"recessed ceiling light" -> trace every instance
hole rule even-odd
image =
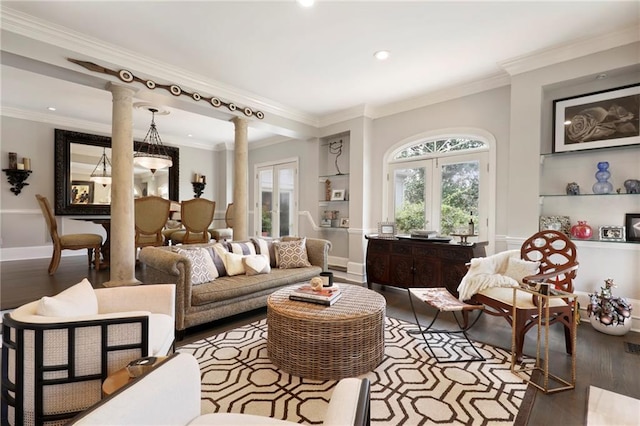
[[[56,111],[56,108],[52,106],[51,106],[47,108],[49,111]]]
[[[386,60],[389,56],[389,51],[385,50],[381,50],[374,53],[374,57],[379,60]]]
[[[297,1],[301,6],[306,7],[310,7],[314,5],[315,0],[297,0]]]
[[[186,135],[191,138],[192,137],[194,136],[191,134]]]

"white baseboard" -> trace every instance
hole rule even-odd
[[[46,246],[19,247],[13,248],[0,248],[0,260],[5,261],[30,260],[35,259],[46,258],[51,259],[53,251],[51,244]],[[81,256],[86,256],[86,251],[82,250],[62,250],[62,257]]]

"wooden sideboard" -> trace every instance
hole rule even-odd
[[[457,288],[467,269],[466,263],[476,257],[485,257],[485,250],[486,242],[474,243],[470,245],[453,244],[445,242],[434,242],[423,239],[404,237],[389,239],[382,239],[373,235],[366,237],[368,241],[366,259],[366,271],[368,288],[373,283],[403,288],[418,287],[446,287],[453,295],[458,296]]]

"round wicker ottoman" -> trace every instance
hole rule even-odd
[[[276,291],[268,298],[267,307],[268,338],[267,345],[268,356],[277,367],[293,375],[316,380],[326,380],[357,376],[371,371],[380,364],[384,356],[384,326],[386,301],[382,296],[363,287],[340,283],[342,297],[332,307],[305,302],[288,300],[289,293],[300,284]]]

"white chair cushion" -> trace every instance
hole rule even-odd
[[[480,291],[479,293],[485,296],[509,305],[513,305],[513,288],[495,287]],[[524,291],[518,291],[516,298],[516,306],[520,309],[533,309],[537,307],[533,304],[532,294]],[[558,298],[552,298],[550,301],[550,307],[567,306],[563,299]]]
[[[39,300],[36,312],[39,315],[53,317],[74,317],[98,314],[98,302],[93,288],[90,282],[86,278],[79,283],[63,291],[55,296],[50,297],[46,296]]]

